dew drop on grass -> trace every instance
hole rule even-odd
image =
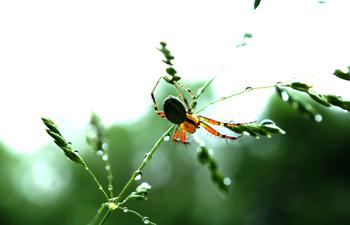
[[[269,125],[274,125],[274,122],[273,121],[268,119],[265,119],[259,123],[262,125],[266,125],[264,126]]]
[[[108,144],[107,143],[103,143],[102,146],[103,151],[104,150],[108,150]]]
[[[108,165],[106,165],[105,168],[107,171],[110,170],[110,166]]]
[[[126,213],[128,212],[128,208],[124,207],[126,208],[123,208],[123,212]]]
[[[314,118],[316,122],[321,122],[323,119],[322,115],[318,114],[317,115],[316,114]]]
[[[229,186],[232,182],[230,178],[229,177],[225,177],[223,181],[223,183],[227,186]]]
[[[287,102],[289,100],[289,96],[287,92],[286,91],[282,91],[281,94],[283,101]]]
[[[250,136],[250,133],[246,131],[243,131],[242,134],[248,136]]]
[[[251,87],[246,87],[245,89],[246,91],[250,91],[254,89]]]
[[[164,137],[163,140],[165,141],[169,141],[170,140],[170,136],[168,135]]]
[[[136,170],[136,175],[134,179],[134,180],[138,181],[141,180],[142,176],[142,172],[138,170],[137,172]]]
[[[101,150],[99,150],[95,153],[99,156],[102,156],[103,155],[103,151]]]
[[[103,162],[104,161],[107,161],[108,159],[108,155],[104,154],[102,157]]]
[[[146,153],[144,157],[144,159],[147,159],[150,155],[150,153]]]
[[[145,217],[142,219],[144,224],[149,224],[150,222],[148,218],[146,217]]]

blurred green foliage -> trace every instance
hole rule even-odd
[[[196,144],[184,145],[170,141],[162,144],[150,163],[143,172],[143,176],[140,182],[147,182],[153,186],[147,201],[132,201],[128,207],[138,210],[158,224],[171,225],[185,224],[198,225],[214,224],[218,225],[239,224],[245,225],[304,224],[312,225],[323,224],[350,224],[349,204],[350,200],[349,157],[349,145],[350,119],[349,114],[342,111],[333,111],[323,108],[315,102],[314,107],[324,114],[324,121],[319,123],[303,118],[274,95],[261,118],[270,118],[285,130],[288,134],[257,140],[247,137],[228,143],[215,137],[208,136],[202,137],[213,150],[218,163],[225,176],[231,177],[232,183],[228,194],[223,196],[212,182],[207,169],[197,161]],[[3,225],[36,224],[88,224],[104,200],[90,177],[81,167],[66,160],[54,144],[50,143],[33,156],[14,154],[0,145],[1,160],[0,187],[0,220]],[[169,123],[155,115],[150,100],[150,107],[145,116],[138,121],[131,124],[121,125],[116,124],[105,130],[109,141],[111,162],[115,179],[116,192],[120,190],[157,139],[167,128]],[[57,192],[42,191],[34,185],[27,185],[22,179],[29,176],[32,166],[45,162],[64,179],[53,180],[49,187],[53,189],[58,186],[63,187]],[[106,187],[107,183],[106,174],[102,163],[88,147],[83,145],[78,150]],[[138,218],[116,210],[105,224],[143,224]],[[166,87],[156,95],[160,102],[169,93]],[[211,93],[205,92],[200,102],[206,102]],[[34,202],[30,195],[38,196]]]

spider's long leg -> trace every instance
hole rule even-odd
[[[204,122],[202,121],[198,122],[200,123],[200,125],[210,133],[214,135],[222,138],[234,140],[240,137],[241,136],[236,137],[225,135],[220,133],[216,130]]]
[[[186,133],[184,132],[187,132],[183,129],[181,129],[180,136],[180,142],[184,144],[188,144],[188,142],[186,142]]]
[[[182,88],[188,92],[192,99],[192,103],[190,109],[190,111],[188,112],[192,113],[192,110],[195,109],[195,108],[197,104],[197,99],[196,97],[190,88],[189,88],[183,84],[182,83],[178,83]]]
[[[173,140],[176,141],[177,141],[179,134],[181,130],[181,127],[179,126],[178,125],[173,135]]]
[[[165,113],[161,111],[158,110],[158,106],[156,101],[154,93],[156,88],[158,85],[161,78],[161,76],[158,80],[151,93],[151,95],[154,105],[154,109],[158,115],[162,117],[163,118],[165,118]]]
[[[188,144],[190,142],[186,141],[186,131],[179,126],[178,126],[175,131],[173,135],[173,141],[175,141],[180,142],[184,144]],[[180,135],[180,139],[178,139],[179,137]]]
[[[229,123],[217,121],[203,116],[198,115],[198,118],[202,120],[212,124],[221,126],[230,127],[238,126],[251,123],[252,122],[244,123]]]
[[[184,95],[179,86],[180,84],[176,82],[174,82],[174,84],[177,90],[178,91],[181,98],[184,102],[186,106],[187,110],[187,112],[191,113],[191,111],[192,113],[191,108],[187,100]]]

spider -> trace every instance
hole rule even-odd
[[[158,85],[161,78],[160,77],[153,89],[151,95],[154,105],[154,110],[160,117],[168,119],[171,122],[177,125],[174,133],[172,137],[173,140],[184,144],[188,144],[186,133],[187,132],[192,134],[196,132],[196,130],[202,127],[207,131],[212,134],[218,137],[226,139],[234,140],[240,137],[240,136],[237,137],[225,135],[220,133],[209,125],[208,123],[220,126],[226,127],[230,127],[242,125],[244,123],[227,123],[218,121],[199,115],[192,114],[197,102],[197,98],[189,88],[180,83],[174,82],[174,84],[179,93],[180,97],[183,101],[176,97],[171,95],[167,97],[164,101],[163,106],[163,111],[159,111],[158,108],[154,93]],[[186,99],[180,89],[180,87],[187,91],[192,100],[191,106]]]

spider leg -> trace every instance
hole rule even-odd
[[[178,83],[182,88],[188,92],[192,99],[192,102],[189,112],[192,113],[192,110],[195,109],[195,108],[197,104],[197,99],[196,97],[190,88],[189,88],[183,84],[182,83]]]
[[[178,125],[173,135],[173,140],[176,141],[177,141],[179,134],[181,130],[181,127],[179,126]]]
[[[186,131],[183,129],[181,129],[180,136],[180,142],[184,144],[188,144],[189,142],[186,141]]]
[[[161,111],[158,110],[158,106],[156,101],[154,93],[156,88],[158,85],[161,78],[161,76],[158,80],[151,93],[152,100],[154,104],[154,109],[158,115],[162,117],[163,118],[165,118],[165,113]]]
[[[222,138],[234,140],[240,137],[241,136],[236,137],[225,135],[220,133],[216,130],[204,122],[202,121],[198,122],[200,123],[200,125],[210,133],[214,135]]]
[[[179,93],[179,94],[181,98],[184,102],[186,106],[188,112],[191,113],[191,111],[192,113],[191,108],[187,100],[184,96],[183,92],[181,90],[179,85],[181,85],[180,83],[174,82],[174,85]]]
[[[217,121],[203,116],[198,115],[198,119],[199,118],[202,120],[212,124],[221,126],[230,127],[238,126],[251,123],[252,122],[244,123],[229,123]]]
[[[189,144],[188,140],[187,142],[186,139],[186,131],[179,126],[178,126],[175,131],[173,135],[173,141],[180,142],[184,144]],[[179,137],[180,135],[180,139],[178,139]]]

